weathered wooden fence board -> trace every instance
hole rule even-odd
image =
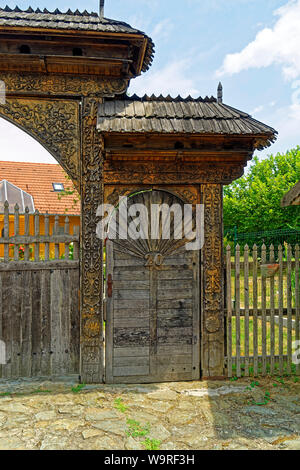
[[[79,277],[78,268],[72,268],[52,271],[31,271],[9,272],[1,271],[0,276],[0,306],[0,338],[6,343],[6,353],[8,364],[2,365],[0,378],[27,377],[75,374],[79,374],[79,310],[78,299]]]
[[[299,274],[299,246],[278,247],[276,253],[273,245],[267,248],[264,244],[259,251],[255,244],[251,251],[248,246],[241,248],[237,245],[235,251],[233,264],[232,259],[231,247],[227,247],[226,254],[226,306],[225,315],[227,326],[227,351],[226,364],[229,377],[236,376],[262,375],[278,373],[295,373],[300,374],[299,358],[295,357],[295,353],[299,339],[300,321]],[[261,259],[257,258],[260,251]]]
[[[9,216],[7,203],[5,204],[4,221],[4,235],[0,240],[0,246],[4,246],[3,257],[0,261],[0,339],[5,342],[7,364],[0,366],[0,378],[43,377],[79,374],[80,315],[79,310],[79,229],[75,228],[74,233],[70,234],[69,216],[64,216],[64,234],[58,233],[58,216],[56,216],[53,233],[49,234],[49,214],[42,215],[45,222],[44,234],[40,233],[40,215],[37,211],[33,216],[25,211],[24,233],[20,234],[19,223],[19,211],[17,205],[14,212],[14,234],[9,235],[8,226]],[[34,216],[34,233],[29,233],[29,219]],[[50,246],[55,247],[51,252]],[[25,250],[20,250],[21,245]]]

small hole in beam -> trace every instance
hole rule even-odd
[[[83,54],[83,52],[81,48],[77,47],[75,48],[73,48],[73,56],[82,56]]]
[[[31,52],[31,48],[27,45],[21,45],[19,49],[20,53],[25,54],[30,54]]]
[[[183,149],[184,147],[184,143],[179,141],[177,141],[176,143],[175,141],[174,148],[177,149]]]

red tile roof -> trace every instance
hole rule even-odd
[[[42,213],[48,212],[49,214],[64,213],[80,215],[80,202],[73,203],[75,198],[78,202],[79,197],[77,192],[72,195],[63,196],[60,201],[58,197],[59,192],[55,192],[51,183],[63,183],[65,190],[74,190],[74,186],[67,176],[63,169],[57,164],[34,163],[20,162],[0,161],[0,181],[5,179],[28,193],[33,197],[34,201],[35,209],[37,209]]]

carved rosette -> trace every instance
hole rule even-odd
[[[81,379],[86,383],[98,383],[103,380],[104,370],[103,345],[102,278],[102,242],[96,235],[96,228],[98,221],[96,217],[97,208],[103,201],[103,140],[96,127],[98,100],[86,98],[83,101],[82,128],[82,166],[81,170],[82,220],[81,246],[82,250],[81,287]]]
[[[224,330],[223,307],[223,264],[222,255],[223,251],[222,224],[222,185],[214,184],[206,184],[201,186],[202,196],[202,203],[204,204],[205,216],[204,222],[205,238],[205,242],[202,250],[203,260],[203,281],[202,322],[202,373],[204,377],[219,377],[224,375]]]

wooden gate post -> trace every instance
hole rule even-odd
[[[81,338],[80,343],[81,367],[80,374],[82,383],[99,383],[103,381],[104,374],[103,341],[103,322],[102,299],[103,294],[102,281],[102,241],[96,236],[96,229],[98,221],[96,217],[97,208],[103,201],[103,139],[96,128],[97,112],[99,100],[92,98],[83,98],[82,115],[81,190],[82,217],[81,228],[81,281],[80,285],[81,297]]]
[[[224,344],[224,303],[223,280],[223,234],[222,211],[222,196],[223,192],[221,184],[201,184],[202,200],[205,212],[204,221],[204,245],[202,251],[202,290],[203,294],[202,303],[202,339],[201,343],[202,353],[202,358],[201,362],[203,378],[219,378],[224,377],[224,357],[225,353]]]

